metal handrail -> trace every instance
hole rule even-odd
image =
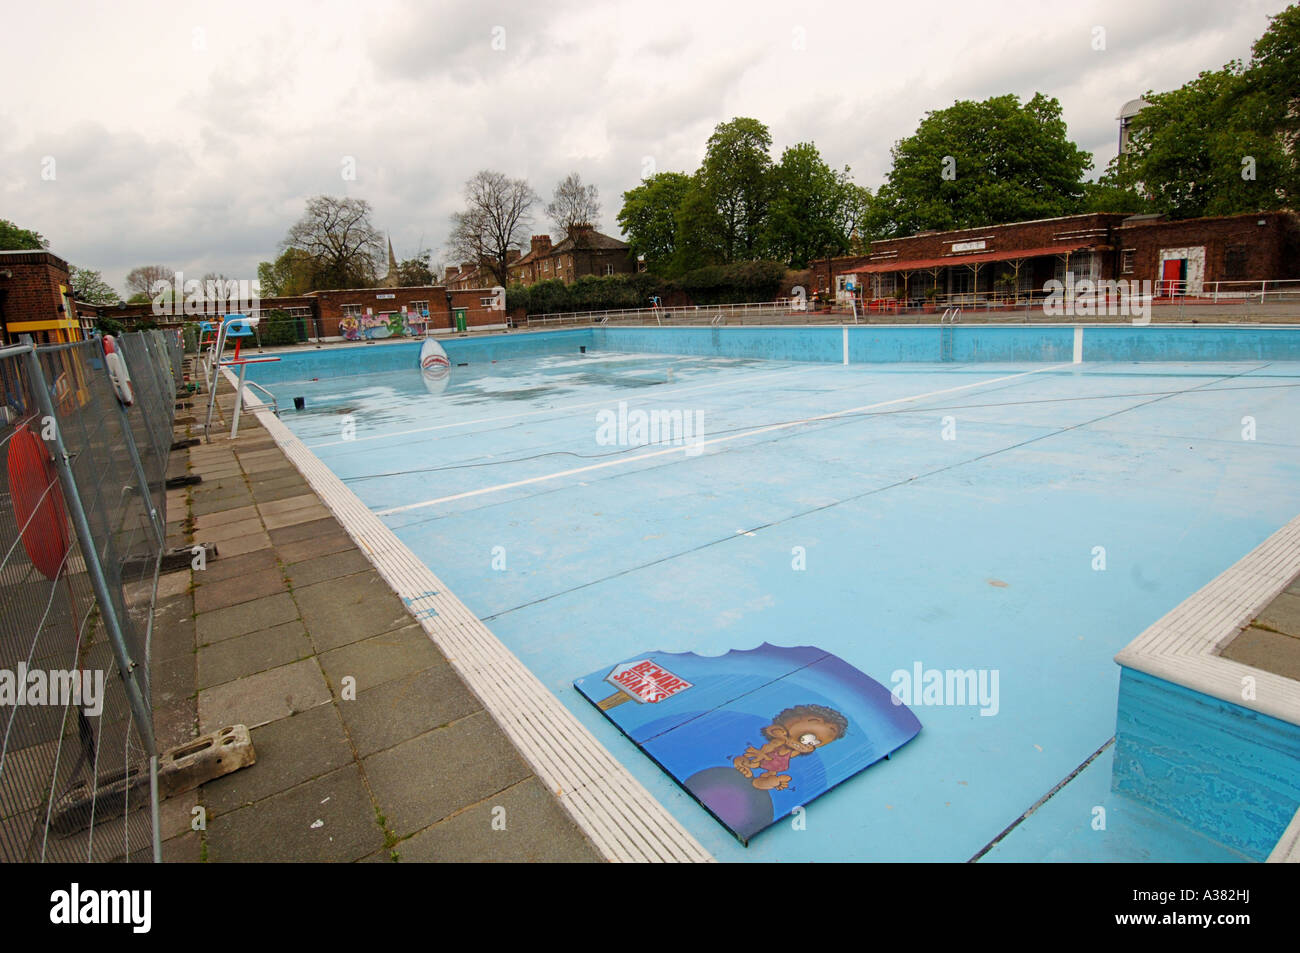
[[[272,405],[273,412],[277,417],[279,416],[278,401],[274,394],[263,386],[253,381],[244,380],[244,386],[253,388],[269,397]]]

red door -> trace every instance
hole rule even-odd
[[[1182,259],[1170,259],[1163,262],[1161,277],[1161,286],[1160,297],[1171,297],[1182,292],[1182,283],[1186,261]]]

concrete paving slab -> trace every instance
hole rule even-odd
[[[469,716],[482,708],[480,702],[464,685],[454,671],[444,663],[385,683],[358,694],[354,701],[340,701],[338,705],[358,754],[364,757]]]
[[[250,504],[219,510],[197,516],[194,521],[195,528],[201,532],[211,529],[222,528],[234,525],[246,520],[256,520],[259,515],[256,505]]]
[[[258,502],[267,502],[287,498],[301,494],[306,484],[298,481],[277,486],[267,486],[255,487],[253,494]]]
[[[268,531],[279,529],[321,519],[332,516],[330,512],[325,506],[319,504],[274,514],[264,515],[262,519]]]
[[[346,551],[360,551],[347,533],[340,529],[337,533],[323,535],[296,543],[287,543],[276,548],[280,558],[289,568],[292,577],[292,565],[305,561],[309,561]],[[311,584],[305,582],[301,585]]]
[[[252,765],[202,785],[203,800],[212,816],[218,816],[290,789],[304,782],[353,763],[353,754],[336,707],[324,705],[253,730],[251,736],[258,760]]]
[[[207,841],[209,862],[254,862],[270,860],[272,844],[275,860],[285,862],[354,861],[383,847],[384,838],[356,765],[349,765],[282,793],[210,820]]]
[[[241,723],[251,726],[286,718],[330,701],[330,694],[315,658],[296,662],[199,691],[198,699],[199,728],[201,733],[230,724]]]
[[[164,661],[152,660],[150,667],[150,695],[152,704],[161,707],[176,705],[193,696],[196,690],[195,661],[193,655],[182,655]]]
[[[180,571],[159,575],[158,582],[156,600],[160,603],[184,594],[189,591],[191,583],[190,570],[186,569]]]
[[[205,541],[218,543],[244,536],[261,533],[264,529],[261,521],[257,516],[230,522],[219,523],[208,527],[197,533],[198,537]]]
[[[1247,628],[1240,634],[1220,653],[1222,657],[1300,681],[1300,639],[1251,626]]]
[[[292,525],[270,531],[271,542],[277,547],[286,544],[310,539],[320,535],[339,533],[341,528],[335,519],[330,517]]]
[[[383,683],[433,667],[448,667],[441,653],[418,624],[411,620],[409,625],[323,653],[320,657],[320,663],[331,686],[337,690],[345,676],[352,676],[356,681],[355,685],[358,696]]]
[[[238,576],[216,581],[206,581],[194,591],[195,610],[202,613],[235,605],[287,591],[287,586],[280,570],[276,567],[259,573]]]
[[[326,555],[322,553],[315,558],[293,564],[287,568],[291,584],[296,588],[302,588],[324,581],[341,578],[362,572],[373,572],[373,567],[364,553],[354,547],[350,549]]]
[[[200,616],[197,621],[197,638],[200,645],[234,637],[289,621],[298,617],[298,609],[292,598],[285,592],[227,608],[211,611]]]
[[[234,638],[202,646],[197,653],[198,672],[197,685],[201,690],[309,657],[315,652],[301,620],[294,620],[283,624]]]
[[[205,570],[195,572],[195,582],[204,585],[243,575],[253,575],[264,572],[273,571],[278,572],[276,553],[270,547],[238,556],[226,556],[223,548],[218,545],[218,558],[207,560]]]
[[[294,591],[294,596],[318,652],[323,652],[410,624],[412,616],[379,575],[367,576],[363,574],[325,582]]]
[[[202,517],[210,514],[223,512],[233,507],[252,505],[253,497],[249,490],[242,493],[230,493],[215,497],[204,498],[191,504],[190,513],[197,517]]]
[[[395,848],[400,862],[460,861],[467,857],[483,862],[578,863],[600,862],[601,858],[550,793],[533,777],[512,787],[402,841]]]
[[[317,507],[322,505],[315,493],[308,492],[299,495],[288,497],[273,501],[259,502],[257,508],[263,516],[273,515],[307,507]]]
[[[401,838],[491,796],[527,777],[530,773],[487,712],[478,712],[450,725],[412,739],[362,760],[372,789],[392,829]]]
[[[1255,624],[1284,634],[1291,637],[1300,638],[1300,595],[1282,592],[1256,617]]]
[[[220,543],[220,552],[227,556],[242,555],[259,550],[270,548],[273,542],[265,531],[226,540]],[[205,538],[199,541],[206,542],[210,541]]]

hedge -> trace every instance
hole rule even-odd
[[[514,285],[507,290],[507,305],[512,311],[522,307],[529,314],[646,308],[652,295],[667,299],[670,294],[687,297],[691,303],[701,305],[773,300],[781,293],[787,267],[776,261],[757,261],[706,267],[669,279],[647,273],[599,277],[585,276],[567,285],[556,278],[528,286]]]

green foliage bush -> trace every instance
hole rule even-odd
[[[270,311],[264,316],[257,329],[257,333],[261,343],[266,346],[292,345],[300,342],[298,320],[279,308]]]
[[[772,300],[781,293],[786,271],[784,264],[773,261],[756,261],[705,267],[672,279],[647,273],[596,277],[585,276],[568,285],[555,278],[525,287],[516,284],[507,290],[507,307],[512,310],[522,308],[529,314],[646,308],[654,295],[668,301],[670,295],[686,296],[692,304],[717,304]]]

